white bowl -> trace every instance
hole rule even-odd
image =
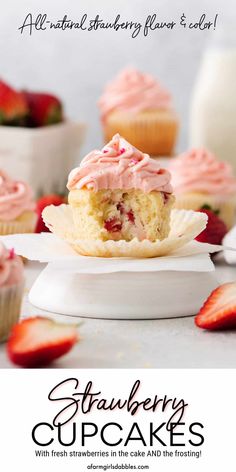
[[[85,136],[85,125],[81,123],[66,121],[66,122],[38,128],[28,128],[0,126],[0,168],[6,171],[9,175],[18,180],[23,180],[29,183],[37,195],[41,193],[59,192],[64,192],[67,178],[69,172],[79,160],[79,152]]]
[[[41,273],[30,291],[29,298],[31,304],[41,309],[55,313],[66,315],[113,319],[146,319],[169,318],[193,315],[197,313],[203,303],[210,293],[218,284],[214,272],[175,271],[137,272],[119,272],[104,274],[83,274],[66,272],[54,268],[52,262]]]

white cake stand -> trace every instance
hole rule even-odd
[[[147,319],[170,318],[182,316],[188,316],[196,314],[203,303],[212,290],[218,285],[214,271],[185,271],[167,270],[144,272],[138,272],[88,273],[76,273],[59,269],[57,264],[51,262],[41,273],[29,293],[29,299],[32,305],[44,310],[60,314],[95,318],[118,319]]]
[[[166,256],[146,259],[124,258],[102,258],[81,256],[67,243],[49,232],[40,234],[8,235],[1,238],[4,244],[10,248],[14,247],[16,253],[34,261],[47,262],[47,267],[40,273],[29,294],[31,304],[43,310],[59,314],[97,318],[116,319],[147,319],[170,318],[193,315],[197,313],[205,300],[213,289],[218,285],[213,264],[208,253],[219,250],[219,246],[213,246],[193,241]]]

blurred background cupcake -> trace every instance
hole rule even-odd
[[[30,186],[24,182],[11,179],[6,173],[0,170],[0,235],[24,233],[30,233],[34,232],[37,221],[37,214],[35,210],[35,203],[33,199],[33,192]]]
[[[111,82],[107,85],[98,103],[102,124],[105,142],[110,141],[115,134],[119,133],[136,147],[142,151],[152,156],[169,156],[173,154],[177,136],[178,126],[178,119],[172,107],[171,94],[149,74],[144,74],[133,68],[126,68]]]
[[[19,318],[24,285],[24,274],[23,263],[20,257],[16,256],[13,249],[7,250],[0,242],[0,341],[6,340],[14,324],[18,322]]]
[[[218,160],[215,155],[204,149],[193,149],[180,155],[170,163],[169,170],[172,175],[172,184],[176,198],[175,207],[181,209],[186,209],[199,210],[207,207],[218,214],[220,218],[224,221],[229,230],[234,223],[235,217],[236,189],[236,179],[233,174],[231,164]]]

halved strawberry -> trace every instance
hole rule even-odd
[[[236,282],[232,282],[230,283],[226,283],[220,286],[213,291],[205,302],[204,304],[195,318],[195,323],[198,327],[211,330],[223,329],[232,328],[236,328]]]
[[[17,91],[12,88],[7,84],[0,79],[0,125],[4,124],[5,125],[21,125],[24,118],[28,113],[28,106],[23,93]]]
[[[10,360],[17,365],[30,368],[44,366],[49,364],[54,360],[62,356],[68,352],[78,340],[78,334],[76,325],[58,323],[51,319],[43,317],[37,316],[25,319],[13,327],[12,331],[7,343],[7,350]]]
[[[29,108],[29,126],[36,127],[44,126],[61,122],[63,121],[63,109],[61,101],[55,96],[47,93],[41,93],[24,91],[24,96]]]
[[[50,205],[58,206],[64,203],[65,203],[66,200],[64,196],[62,196],[55,194],[50,194],[42,197],[37,201],[37,205],[36,210],[38,214],[38,220],[35,231],[37,233],[45,232],[49,232],[49,230],[46,226],[42,218],[42,212],[44,208]]]

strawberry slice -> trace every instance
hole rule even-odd
[[[24,91],[24,96],[29,108],[30,113],[29,120],[29,125],[33,127],[37,127],[49,125],[61,122],[63,121],[63,107],[61,102],[56,96],[46,93],[41,93]]]
[[[37,316],[25,319],[13,327],[12,331],[7,343],[7,352],[10,359],[14,364],[24,367],[28,367],[30,368],[44,366],[48,365],[54,360],[62,356],[68,352],[78,340],[77,327],[74,325],[58,323],[51,319],[43,317]]]
[[[42,218],[42,212],[44,208],[50,205],[58,206],[64,203],[65,203],[65,197],[55,194],[50,194],[42,197],[37,201],[37,205],[36,210],[38,214],[38,220],[35,231],[37,233],[45,232],[49,232],[50,231],[46,226]]]
[[[195,318],[195,324],[199,327],[205,329],[211,330],[235,328],[236,326],[236,282],[230,282],[232,283],[227,283],[220,286],[213,291],[205,302],[204,304]]]

